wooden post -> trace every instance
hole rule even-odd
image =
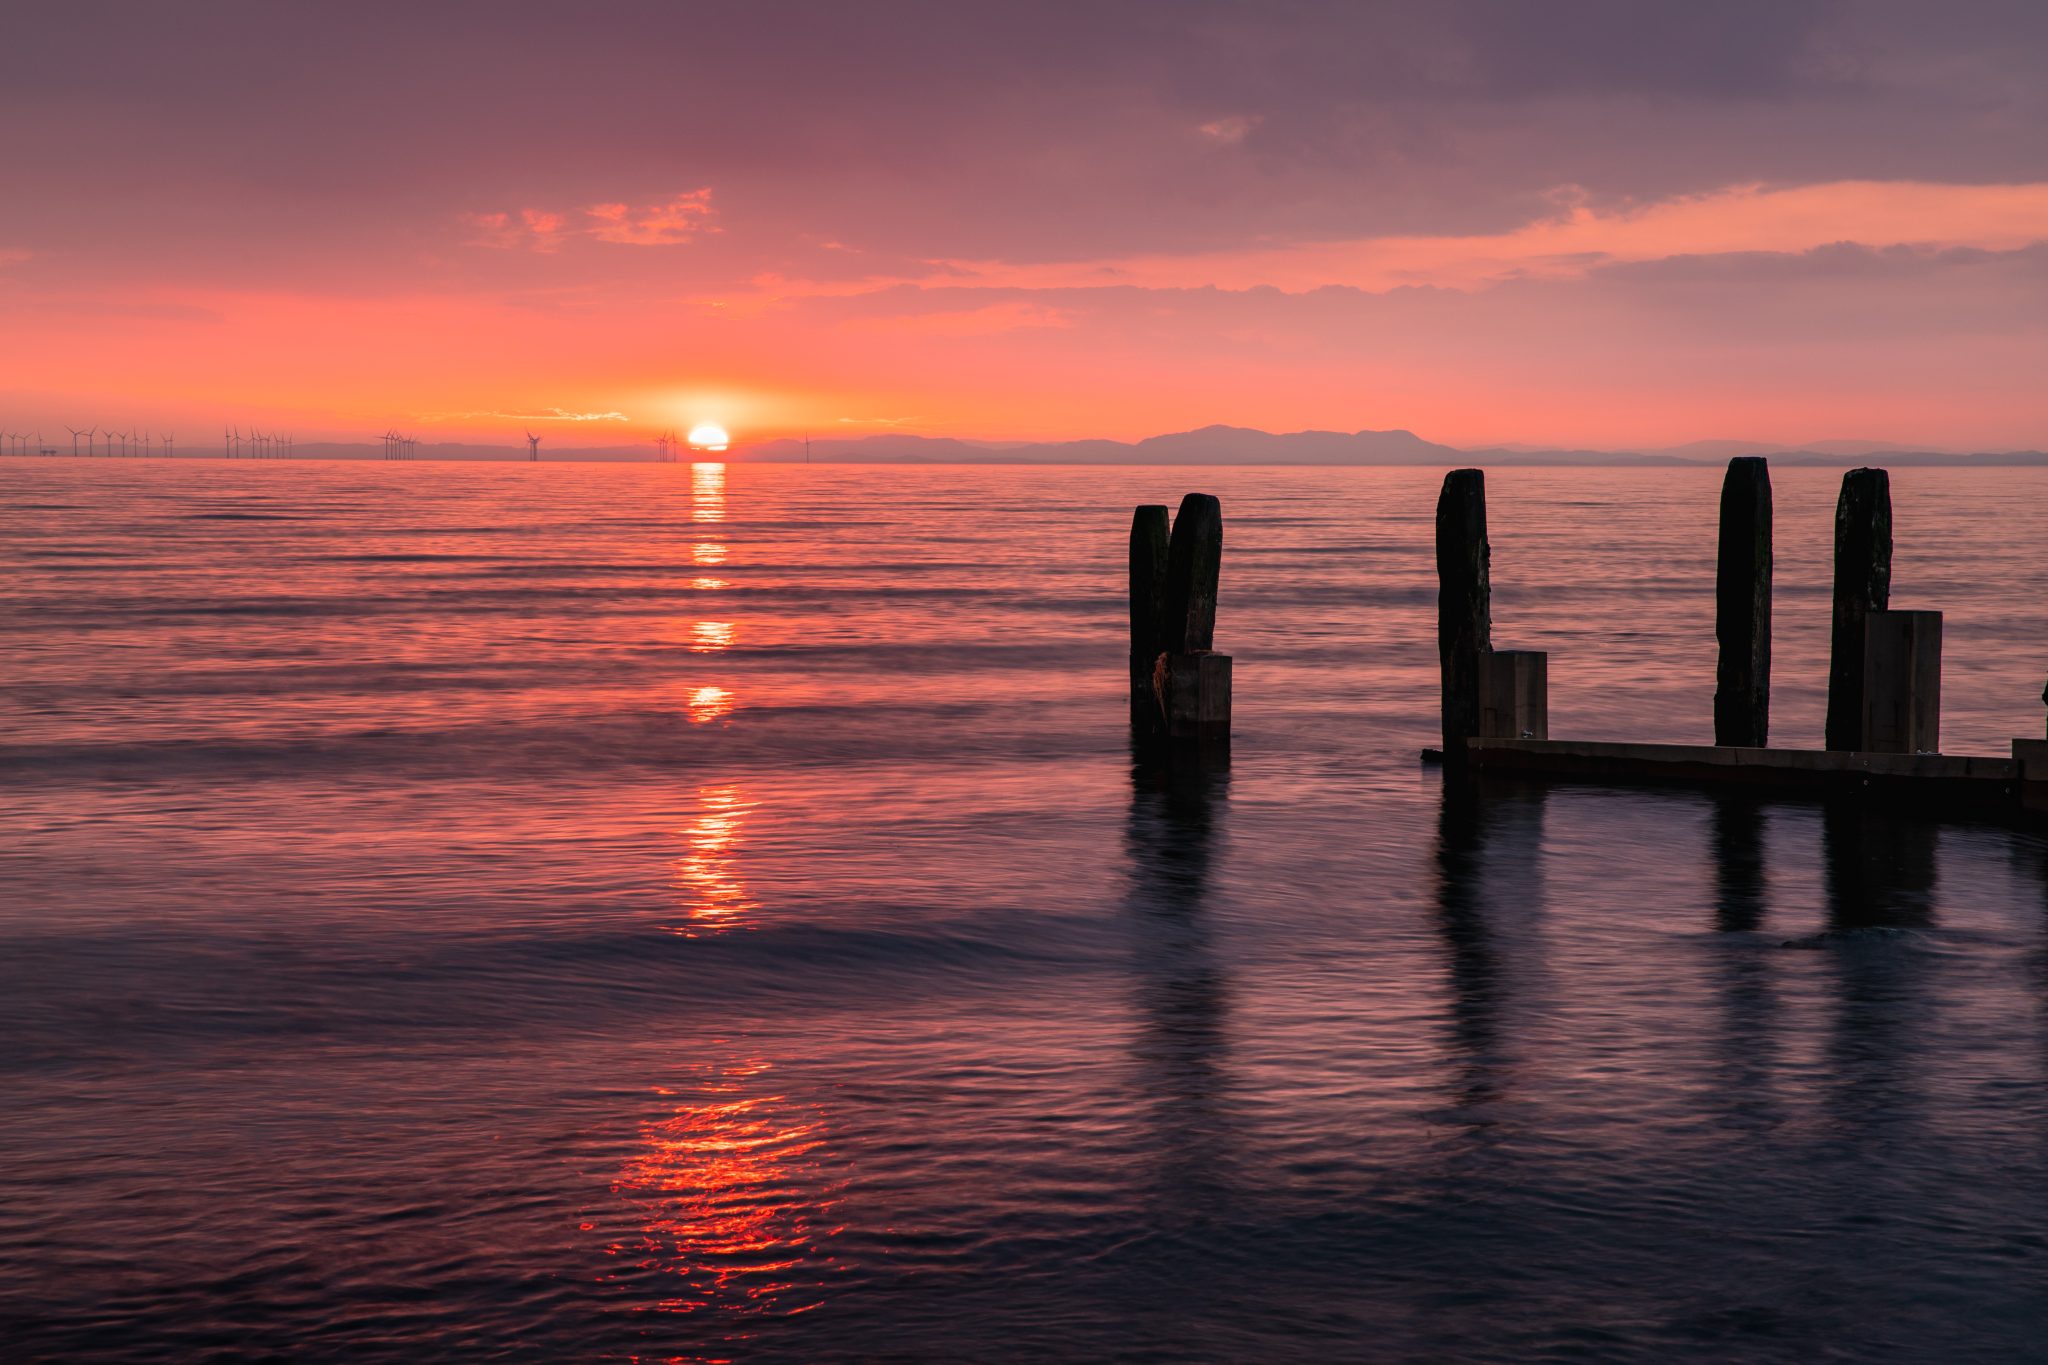
[[[1490,651],[1490,550],[1487,534],[1483,470],[1459,468],[1446,474],[1436,508],[1436,563],[1439,582],[1439,644],[1442,696],[1442,741],[1446,764],[1461,763],[1466,739],[1480,732],[1479,676],[1481,657]]]
[[[1864,624],[1867,613],[1888,607],[1892,554],[1892,512],[1887,471],[1860,467],[1845,473],[1836,511],[1832,634],[1825,744],[1831,751],[1864,749]]]
[[[1160,658],[1173,646],[1167,637],[1166,616],[1169,538],[1168,509],[1163,505],[1141,505],[1135,509],[1129,544],[1130,640],[1130,699],[1132,724],[1147,733],[1164,727],[1163,701],[1154,689],[1153,677]]]
[[[1480,720],[1476,735],[1486,738],[1547,739],[1547,653],[1540,651],[1518,650],[1494,650],[1480,656]]]
[[[1941,612],[1880,610],[1867,613],[1864,623],[1864,690],[1863,749],[1879,753],[1931,753],[1939,751],[1940,669],[1942,618]]]
[[[1165,650],[1154,667],[1153,688],[1163,702],[1166,732],[1171,738],[1199,740],[1212,747],[1227,742],[1230,724],[1232,660],[1213,649],[1222,542],[1221,504],[1215,496],[1193,493],[1184,496],[1172,527],[1168,550],[1162,633]]]
[[[1219,500],[1215,496],[1191,493],[1183,498],[1171,532],[1166,603],[1166,628],[1171,649],[1188,652],[1212,650],[1222,543],[1222,526]]]
[[[1761,456],[1731,458],[1721,490],[1716,588],[1716,633],[1719,651],[1714,709],[1715,743],[1722,746],[1759,747],[1767,746],[1770,682],[1773,503],[1767,461]]]

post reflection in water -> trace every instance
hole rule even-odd
[[[1213,949],[1207,907],[1212,856],[1228,786],[1228,768],[1212,759],[1205,766],[1169,765],[1136,760],[1125,844],[1131,871],[1124,909],[1136,941],[1134,957],[1140,976],[1135,1050],[1141,1084],[1149,1091],[1159,1159],[1156,1195],[1163,1216],[1192,1220],[1214,1214],[1231,1185],[1226,1092],[1228,981]]]
[[[1751,935],[1765,926],[1768,889],[1765,858],[1765,806],[1754,798],[1737,792],[1712,795],[1707,852],[1712,874],[1715,928],[1724,938],[1713,945],[1720,1020],[1711,1033],[1714,1074],[1730,1123],[1746,1129],[1768,1129],[1783,1120],[1773,1084],[1778,1054],[1778,1002],[1771,978],[1773,948],[1761,947]]]
[[[736,784],[705,786],[697,791],[695,816],[678,832],[686,851],[672,863],[674,883],[685,919],[673,929],[688,937],[745,927],[759,906],[749,895],[740,870],[739,853],[744,823],[754,804],[745,800]]]
[[[1884,807],[1844,801],[1828,804],[1822,815],[1829,926],[1831,930],[1922,927],[1932,923],[1937,831],[1935,823]]]
[[[728,1346],[743,1343],[750,1323],[807,1312],[823,1304],[838,1261],[826,1246],[839,1190],[826,1179],[821,1159],[826,1137],[822,1121],[768,1088],[766,1063],[752,1062],[716,1069],[696,1099],[640,1126],[637,1143],[611,1189],[628,1204],[635,1230],[607,1248],[631,1264],[642,1311],[713,1316],[705,1326]]]
[[[1855,1132],[1889,1128],[1918,1108],[1906,1064],[1926,1008],[1923,978],[1939,964],[1905,931],[1932,927],[1938,829],[1933,822],[1883,807],[1840,801],[1824,809],[1822,835],[1828,921],[1827,943],[1840,997],[1829,1040],[1831,1096],[1845,1128]]]
[[[1759,929],[1764,919],[1766,886],[1764,862],[1763,808],[1754,798],[1738,794],[1723,794],[1712,797],[1710,851],[1716,895],[1716,928],[1724,932],[1747,932]]]
[[[1436,922],[1446,953],[1450,988],[1450,1042],[1458,1058],[1452,1098],[1462,1121],[1477,1135],[1498,1122],[1498,1103],[1507,1097],[1513,1070],[1504,1019],[1514,994],[1502,952],[1501,917],[1525,918],[1541,913],[1544,903],[1542,856],[1545,792],[1541,786],[1507,788],[1484,794],[1447,782],[1440,813],[1437,852]]]

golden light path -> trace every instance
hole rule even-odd
[[[744,815],[752,808],[736,784],[700,786],[695,816],[678,833],[687,850],[674,864],[674,879],[686,922],[676,929],[686,936],[742,926],[754,908],[738,872],[737,844]],[[691,523],[707,529],[726,519],[726,467],[721,463],[694,463],[691,467]],[[707,724],[730,717],[737,703],[732,689],[706,681],[690,688],[685,695],[684,711],[691,724]],[[691,624],[687,647],[695,654],[719,654],[734,647],[739,629],[734,621],[698,618]],[[725,544],[700,538],[692,544],[692,561],[699,565],[725,562]],[[692,585],[712,591],[727,586],[722,579],[700,577]]]

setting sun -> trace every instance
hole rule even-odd
[[[696,426],[688,433],[688,442],[694,448],[712,451],[725,451],[729,444],[729,437],[724,428],[714,423],[706,422]]]

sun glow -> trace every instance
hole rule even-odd
[[[697,449],[711,451],[725,451],[729,444],[728,434],[724,428],[715,423],[705,422],[697,425],[690,430],[687,438],[690,445]]]

